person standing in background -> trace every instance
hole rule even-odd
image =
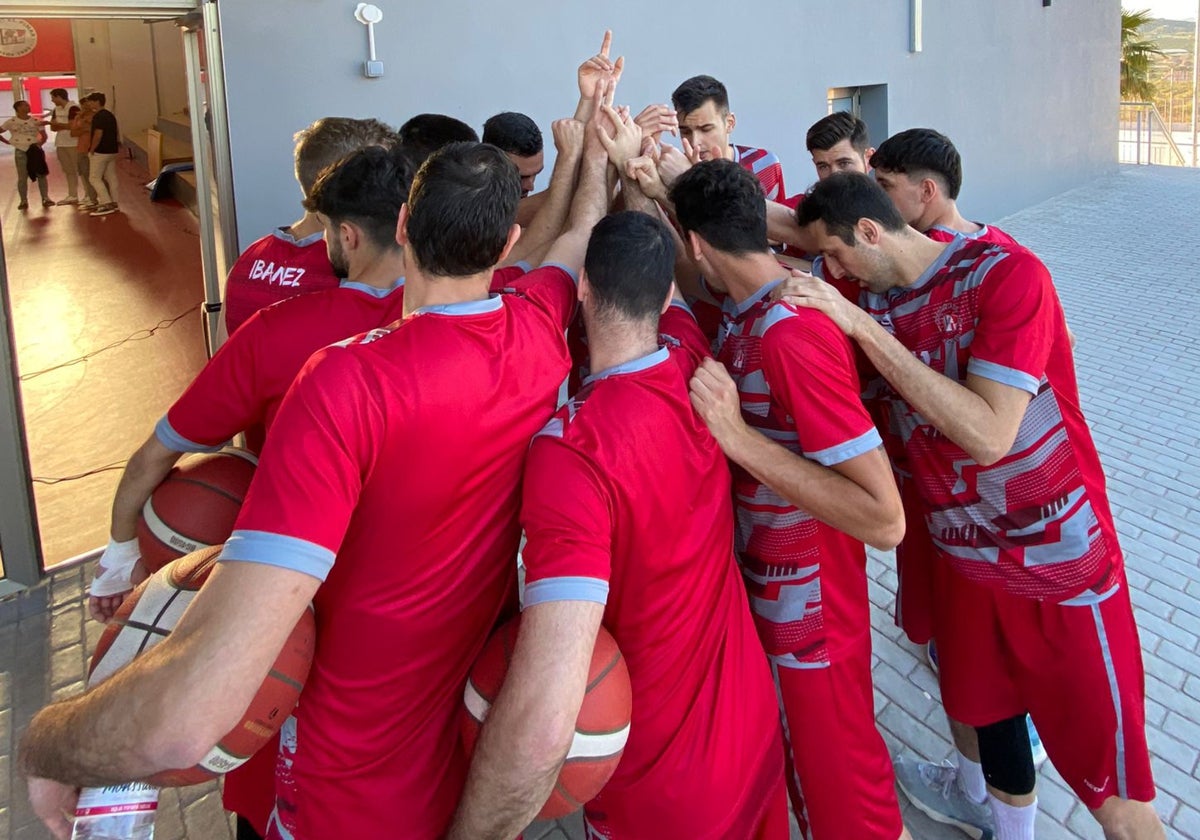
[[[103,93],[95,92],[88,97],[97,105],[93,113],[90,152],[90,182],[97,194],[97,205],[90,215],[102,217],[118,211],[118,180],[115,163],[119,147],[119,131],[116,117],[106,107],[106,98]]]
[[[76,209],[89,212],[97,207],[97,194],[90,181],[90,153],[92,134],[92,121],[97,105],[88,95],[80,101],[80,109],[71,116],[69,133],[77,140],[77,172],[86,193],[85,197],[76,205]]]
[[[30,103],[24,100],[19,100],[13,103],[15,115],[0,125],[0,135],[7,131],[9,138],[0,137],[0,141],[12,146],[17,173],[17,186],[19,198],[18,210],[28,209],[28,190],[30,149],[34,147],[39,151],[46,138],[42,129],[46,122],[34,119],[30,113]],[[54,201],[49,198],[46,174],[39,174],[36,179],[44,207],[54,206]]]
[[[54,88],[49,92],[54,106],[49,126],[55,133],[55,146],[58,160],[67,181],[68,196],[56,203],[60,206],[79,204],[78,193],[79,170],[78,163],[78,138],[70,133],[71,111],[79,111],[79,104],[70,100],[65,88]]]

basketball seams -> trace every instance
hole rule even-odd
[[[243,503],[244,499],[236,496],[224,489],[211,483],[210,480],[199,478],[194,478],[178,475],[169,475],[161,484],[183,484],[201,487],[239,506]]]
[[[605,676],[621,661],[622,656],[619,650],[616,650],[608,664],[604,667],[596,677],[588,683],[585,693],[589,693],[604,680]]]

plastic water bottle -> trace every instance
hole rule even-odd
[[[158,787],[138,782],[97,788],[85,788],[81,791],[76,809],[72,840],[153,840],[155,819],[159,793]]]

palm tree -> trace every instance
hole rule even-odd
[[[1154,41],[1142,39],[1140,29],[1153,19],[1149,10],[1129,11],[1123,9],[1121,16],[1122,21],[1121,36],[1121,99],[1127,101],[1149,101],[1154,95],[1154,84],[1150,77],[1150,67],[1152,58],[1163,54]]]

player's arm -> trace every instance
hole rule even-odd
[[[767,232],[769,241],[784,243],[798,247],[809,253],[812,242],[808,242],[803,230],[796,221],[795,211],[782,204],[775,201],[768,200],[766,204],[767,214]]]
[[[515,222],[523,228],[529,227],[550,198],[550,192],[548,188],[522,198],[519,202]]]
[[[853,447],[844,453],[850,456],[827,465],[796,454],[747,426],[742,416],[738,388],[722,364],[706,358],[691,381],[690,392],[692,402],[727,456],[792,504],[833,527],[879,549],[887,550],[898,544],[904,533],[903,507],[886,456],[874,441],[851,444],[867,450],[853,455]]]
[[[584,697],[594,644],[605,605],[586,601],[556,601],[529,606],[523,614],[513,659],[498,698],[490,710],[478,742],[462,800],[448,836],[454,840],[511,840],[526,828],[549,797],[572,741],[578,714]]]
[[[539,264],[553,240],[560,234],[570,209],[583,147],[584,125],[573,119],[564,119],[553,122],[552,129],[557,154],[549,185],[538,210],[505,261],[506,265],[520,262]],[[522,201],[522,206],[536,195]]]
[[[795,305],[816,308],[826,313],[848,337],[857,342],[877,371],[929,422],[982,466],[994,464],[1011,450],[1027,407],[1037,388],[1037,379],[1025,373],[1023,382],[1009,376],[1007,382],[996,379],[996,364],[982,367],[987,375],[969,370],[964,385],[943,375],[924,364],[902,344],[874,321],[867,312],[850,303],[831,286],[813,278],[794,277],[789,280],[788,301]],[[1031,331],[1013,343],[1016,349],[1026,349],[1042,343],[1032,331],[1037,327],[1031,323]],[[980,331],[978,327],[973,352],[979,343]]]
[[[593,647],[607,599],[611,564],[611,517],[606,486],[589,462],[552,435],[538,435],[531,445],[524,478],[521,520],[528,537],[523,553],[527,569],[524,611],[513,660],[499,694],[484,723],[450,838],[514,838],[525,828],[546,801],[574,737],[575,725],[585,693]]]
[[[607,172],[609,164],[607,152],[601,142],[596,118],[585,125],[582,155],[578,183],[571,205],[567,227],[546,252],[544,263],[563,266],[578,275],[582,267],[591,230],[607,212],[608,202]],[[596,108],[598,112],[604,96],[601,91],[597,96]]]
[[[254,563],[221,563],[168,638],[97,687],[81,696],[50,705],[33,718],[20,747],[20,767],[26,775],[73,785],[94,786],[122,783],[168,769],[189,767],[199,762],[226,732],[238,722],[320,583],[317,579],[300,572]]]

